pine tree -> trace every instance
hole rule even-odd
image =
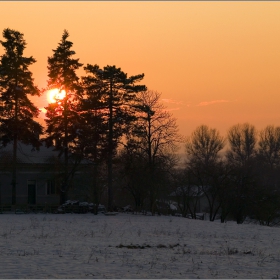
[[[3,36],[6,40],[0,42],[4,48],[5,52],[1,57],[0,66],[0,140],[3,145],[13,142],[13,160],[12,183],[12,205],[16,204],[17,164],[17,151],[18,141],[21,141],[26,144],[31,144],[38,149],[40,145],[39,136],[42,132],[42,128],[40,124],[35,121],[34,118],[38,117],[39,111],[29,99],[28,95],[34,96],[40,94],[38,87],[34,85],[34,82],[31,71],[27,68],[37,61],[32,57],[24,57],[23,52],[26,47],[26,43],[23,37],[23,34],[17,31],[8,28],[3,30]]]
[[[68,189],[69,176],[74,172],[69,170],[69,152],[74,151],[78,135],[79,125],[79,110],[81,95],[81,87],[79,83],[79,79],[76,72],[82,65],[79,61],[79,59],[74,59],[75,51],[72,50],[73,43],[68,40],[69,34],[65,29],[58,47],[53,52],[53,56],[48,58],[48,89],[58,89],[65,92],[65,96],[63,99],[59,99],[54,103],[49,104],[46,108],[46,118],[47,127],[46,131],[47,135],[45,139],[48,147],[54,145],[57,150],[61,151],[64,157],[64,176],[62,185],[60,188],[60,200],[61,204],[65,202]]]
[[[130,124],[135,118],[135,113],[133,108],[136,103],[136,93],[147,88],[143,85],[134,85],[144,78],[144,74],[137,75],[129,77],[120,68],[116,68],[116,66],[107,66],[102,69],[100,69],[98,65],[91,65],[89,64],[84,68],[88,75],[88,76],[82,78],[87,95],[87,104],[91,104],[90,110],[95,111],[99,117],[101,117],[100,123],[103,131],[98,132],[99,134],[101,147],[105,152],[107,160],[108,176],[108,210],[111,211],[113,207],[113,194],[112,190],[113,180],[113,159],[120,139],[128,130]],[[89,118],[88,120],[89,124],[91,121]],[[92,117],[92,114],[88,116]]]

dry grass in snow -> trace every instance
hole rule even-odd
[[[62,215],[46,214],[2,214],[0,218],[0,278],[149,278],[280,278],[280,229],[267,227],[251,224],[238,225],[233,222],[226,223],[192,220],[179,217],[155,216],[147,216],[127,214],[120,214],[116,216],[110,216],[87,214],[66,214]]]

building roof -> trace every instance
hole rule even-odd
[[[39,150],[37,150],[33,147],[31,145],[27,145],[20,142],[18,142],[17,159],[18,162],[22,163],[39,164],[48,162],[49,159],[54,157],[58,157],[59,155],[59,151],[54,151],[54,147],[47,148],[46,146],[42,145]],[[12,160],[13,149],[13,145],[14,144],[10,143],[5,146],[0,147],[0,158],[3,157],[8,160]]]

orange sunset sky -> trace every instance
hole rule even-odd
[[[52,55],[60,40],[64,29],[68,30],[70,34],[69,40],[73,42],[73,49],[82,64],[97,64],[101,67],[108,65],[116,65],[129,75],[146,74],[143,82],[148,88],[162,93],[162,100],[177,120],[181,135],[188,136],[198,125],[205,124],[219,130],[223,136],[233,124],[248,122],[261,129],[268,125],[280,125],[280,2],[190,2],[186,1],[122,2],[69,1],[55,2],[18,2],[0,2],[0,25],[1,35],[4,28],[11,28],[22,32],[27,43],[24,55],[34,57],[37,61],[30,69],[33,73],[36,84],[41,88],[46,87],[47,75],[47,57]],[[47,97],[45,93],[40,98],[32,99],[40,109],[47,105]],[[86,74],[82,69],[78,72],[79,76]],[[4,50],[0,45],[0,56]]]

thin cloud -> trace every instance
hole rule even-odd
[[[214,100],[212,101],[207,101],[199,103],[197,106],[206,106],[218,103],[227,103],[231,101],[227,100]]]
[[[178,101],[173,99],[162,99],[163,102],[173,104],[178,104],[182,105],[183,104],[182,101]]]
[[[180,107],[176,107],[178,108],[165,109],[165,111],[176,111],[180,110]]]

